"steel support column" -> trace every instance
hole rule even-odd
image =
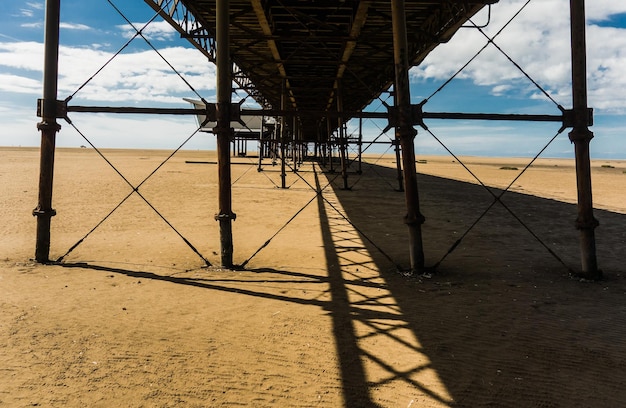
[[[292,119],[292,135],[291,142],[292,150],[291,154],[292,158],[292,172],[297,172],[298,168],[298,145],[299,131],[298,122],[295,114]]]
[[[233,138],[234,132],[230,125],[231,114],[232,74],[232,64],[230,60],[229,43],[229,0],[217,0],[216,5],[216,30],[217,52],[216,56],[217,78],[217,122],[214,131],[217,137],[217,148],[219,191],[219,212],[216,216],[220,227],[221,265],[226,268],[231,268],[233,264],[233,249],[232,222],[236,217],[232,210],[231,171],[230,152],[230,142]]]
[[[327,130],[328,136],[327,140],[328,148],[328,155],[330,163],[330,168],[329,172],[334,173],[333,145],[332,136],[332,131],[331,118],[327,116]]]
[[[327,135],[325,139],[325,134],[323,129],[322,128],[322,124],[320,124],[320,126],[318,130],[319,138],[319,142],[318,150],[319,154],[322,159],[322,165],[325,167],[327,164]]]
[[[362,151],[363,135],[362,130],[363,122],[363,118],[359,116],[359,124],[358,145],[358,167],[357,174],[362,174]]]
[[[57,111],[58,58],[60,13],[60,0],[47,0],[45,7],[44,69],[43,78],[43,98],[41,106],[41,115],[42,119],[37,126],[41,132],[40,165],[38,204],[32,215],[37,216],[37,230],[35,256],[36,261],[42,263],[49,262],[51,217],[57,213],[52,208],[52,198],[54,167],[56,134],[60,129],[60,125],[56,122]]]
[[[573,128],[569,135],[569,139],[574,143],[575,149],[577,187],[578,195],[578,216],[576,220],[576,227],[580,232],[580,245],[582,269],[581,276],[590,279],[597,279],[601,278],[601,272],[598,268],[596,254],[595,234],[594,230],[599,224],[593,214],[592,189],[589,147],[593,134],[589,129],[589,113],[587,96],[586,43],[585,0],[570,0],[571,26],[572,91],[574,120]]]
[[[283,115],[280,121],[281,125],[280,134],[280,149],[281,171],[281,188],[286,190],[286,146],[288,138],[287,131],[287,117]],[[287,90],[286,85],[286,80],[283,80],[282,90],[281,107],[283,111],[286,109],[288,102]]]
[[[260,172],[262,171],[262,161],[263,157],[264,141],[264,128],[265,118],[263,115],[261,118],[261,127],[259,136],[258,147],[258,164],[257,171]]]
[[[424,258],[421,227],[425,219],[420,211],[414,148],[414,139],[417,132],[412,126],[409,75],[408,43],[407,39],[405,5],[404,0],[391,0],[395,77],[394,94],[398,117],[396,127],[396,136],[399,140],[402,151],[402,160],[404,175],[404,186],[407,209],[405,220],[409,230],[409,244],[411,271],[419,273],[424,272]]]
[[[338,117],[338,125],[339,147],[341,171],[341,174],[343,182],[343,190],[349,190],[348,179],[347,141],[346,130],[344,126],[343,109],[343,93],[340,80],[337,80],[336,98]]]
[[[404,182],[403,171],[401,151],[400,145],[400,141],[396,134],[396,138],[391,142],[394,146],[394,151],[396,159],[396,178],[398,183],[398,187],[397,191],[401,192],[405,191],[404,188]]]

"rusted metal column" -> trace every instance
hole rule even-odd
[[[327,140],[328,146],[328,155],[330,163],[330,173],[334,173],[334,169],[333,150],[332,131],[331,118],[327,118],[327,130],[328,136]]]
[[[261,125],[259,137],[258,152],[258,164],[257,171],[260,172],[262,171],[263,147],[264,149],[264,128],[265,118],[263,115],[261,118]]]
[[[397,176],[396,176],[398,183],[398,187],[397,191],[404,192],[404,182],[402,160],[401,154],[400,141],[396,134],[396,138],[391,142],[394,146],[394,150],[396,159],[396,172]]]
[[[601,272],[598,268],[596,254],[595,234],[594,230],[599,224],[593,214],[592,188],[589,147],[593,134],[589,129],[589,114],[587,92],[585,5],[585,0],[570,0],[571,26],[572,89],[574,122],[573,128],[569,135],[569,139],[574,143],[575,149],[576,170],[578,199],[578,216],[576,220],[576,227],[580,232],[580,245],[582,269],[581,276],[590,279],[601,279]]]
[[[359,116],[359,124],[358,145],[358,167],[357,174],[362,174],[362,145],[363,141],[362,126],[363,118]]]
[[[49,262],[51,217],[57,214],[52,207],[52,199],[56,134],[61,128],[56,120],[57,114],[58,51],[59,47],[60,0],[46,0],[44,55],[43,96],[41,103],[41,122],[36,126],[41,132],[40,165],[38,204],[32,214],[37,217],[37,230],[35,256],[36,261],[42,263]]]
[[[285,122],[285,117],[282,118],[281,135],[280,149],[281,171],[281,188],[286,189],[286,154],[287,132],[287,128]]]
[[[275,125],[272,134],[272,138],[270,146],[270,152],[272,160],[272,166],[276,166],[276,161],[278,157],[279,141],[280,134],[281,130],[281,122],[279,119]]]
[[[321,122],[320,125],[318,129],[318,136],[317,151],[319,155],[319,158],[321,158],[321,162],[322,166],[326,166],[327,162],[327,137],[325,137],[325,135]]]
[[[314,157],[317,162],[323,164],[324,159],[322,155],[321,142],[322,138],[322,134],[321,129],[319,124],[318,123],[316,139],[314,143]]]
[[[407,209],[405,220],[409,230],[409,244],[411,271],[419,273],[424,273],[424,257],[422,241],[421,225],[425,220],[420,211],[414,148],[414,138],[417,133],[412,125],[409,77],[408,42],[407,40],[405,6],[404,0],[391,0],[394,50],[395,78],[394,94],[397,111],[396,136],[400,142],[402,150],[402,161],[405,181],[404,185]]]
[[[338,85],[336,90],[337,96],[336,100],[337,104],[338,118],[339,151],[340,155],[341,175],[343,180],[343,190],[349,190],[348,182],[348,178],[347,163],[348,163],[346,151],[347,149],[347,139],[345,130],[344,125],[344,118],[342,117],[343,109],[343,95],[341,83],[338,79]]]
[[[299,131],[297,119],[295,114],[292,119],[292,136],[291,140],[292,152],[291,151],[293,169],[292,167],[292,172],[297,172],[298,166],[298,136]]]
[[[216,56],[217,78],[217,122],[214,131],[217,137],[217,149],[219,188],[218,196],[219,206],[219,213],[214,217],[219,221],[221,250],[221,265],[226,268],[231,268],[233,264],[233,250],[232,221],[237,217],[232,211],[231,173],[230,150],[230,142],[233,138],[234,132],[230,125],[231,118],[232,66],[230,59],[229,42],[229,0],[217,0],[216,5],[216,32],[217,52]]]
[[[287,117],[283,115],[281,121],[280,143],[281,177],[281,188],[285,189],[286,188],[286,144],[288,139],[287,130]],[[286,80],[283,80],[281,105],[281,110],[284,112],[287,106],[287,99]]]

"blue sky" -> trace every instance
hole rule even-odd
[[[37,146],[39,142],[35,113],[36,100],[42,91],[44,1],[3,0],[3,11],[0,20],[0,146]],[[589,93],[590,106],[595,110],[594,138],[591,151],[594,158],[626,158],[626,2],[611,0],[587,1]],[[533,0],[495,41],[563,107],[571,108],[569,53],[568,0]],[[484,112],[558,114],[558,109],[493,47],[489,46],[466,70],[425,105],[425,111]],[[182,97],[197,97],[141,39],[135,39],[128,47],[74,96],[72,104],[187,107]],[[81,1],[62,0],[59,99],[72,95],[116,52],[126,43],[133,32],[120,15],[104,0]],[[431,120],[426,123],[432,132],[457,155],[534,156],[558,130],[559,124],[497,123]],[[195,131],[196,124],[193,118],[185,117],[73,114],[71,118],[77,128],[97,147],[176,148]],[[421,102],[471,58],[486,42],[476,29],[464,28],[450,42],[437,48],[423,64],[411,70],[412,98],[415,103]],[[198,93],[208,100],[215,99],[215,68],[165,23],[157,19],[146,32],[153,43],[182,74]],[[485,31],[494,34],[517,12],[525,1],[501,0],[492,9],[490,22]],[[141,0],[115,0],[116,4],[133,23],[141,24],[153,17],[153,11]],[[444,148],[427,132],[420,130],[416,140],[417,154],[446,154]],[[565,131],[543,154],[549,157],[573,157],[573,150]],[[78,146],[88,144],[71,126],[61,121],[62,129],[57,140],[57,146]],[[198,133],[184,147],[192,149],[215,149],[214,135]],[[369,139],[377,136],[386,123],[365,121],[364,132]],[[474,17],[477,24],[487,22],[487,13]]]

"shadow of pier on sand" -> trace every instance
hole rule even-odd
[[[350,392],[367,392],[371,402],[381,403],[382,387],[397,394],[399,406],[413,402],[420,406],[579,407],[590,406],[619,406],[626,403],[626,392],[619,384],[626,372],[626,346],[621,340],[626,334],[626,315],[623,303],[626,287],[620,255],[626,241],[626,215],[597,210],[601,225],[597,230],[598,258],[606,276],[603,282],[581,282],[568,275],[578,264],[578,234],[573,225],[577,207],[561,202],[507,191],[502,200],[509,210],[497,202],[465,237],[452,253],[447,252],[493,201],[493,196],[479,185],[419,174],[421,208],[427,220],[422,229],[427,266],[443,260],[433,277],[405,277],[396,271],[396,264],[408,266],[408,232],[402,222],[404,195],[391,189],[387,180],[395,178],[395,170],[378,166],[375,177],[359,182],[359,189],[343,190],[338,182],[329,177],[333,187],[333,211],[320,202],[320,210],[330,275],[334,277],[338,299],[347,295],[348,301],[333,302],[338,322],[350,338],[337,337],[338,352],[351,366],[343,372],[347,406],[352,406]],[[350,286],[361,279],[380,284],[378,292],[367,292]],[[511,216],[512,211],[525,225]]]

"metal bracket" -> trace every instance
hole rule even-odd
[[[243,124],[241,117],[241,105],[238,103],[230,103],[230,122],[238,122]],[[218,119],[219,106],[218,102],[213,104],[206,104],[206,116],[209,121],[216,122]]]
[[[238,103],[231,104],[231,121],[235,121],[235,120],[244,127],[247,127],[246,123],[245,123],[241,117],[241,108],[244,102],[245,102],[245,98]],[[261,128],[261,132],[262,134],[262,130]]]
[[[593,126],[594,122],[593,112],[593,108],[587,108],[585,113],[584,111],[580,112],[577,112],[573,109],[567,110],[561,107],[559,107],[562,113],[563,121],[562,125],[561,130],[568,128],[574,128],[577,124],[577,118],[580,113],[587,118],[585,122],[586,126]]]
[[[578,230],[590,229],[594,229],[599,226],[599,222],[594,216],[590,219],[583,219],[579,217],[579,218],[576,219],[575,224],[575,228]]]
[[[424,101],[419,104],[414,104],[410,105],[410,121],[411,125],[417,125],[427,130],[428,128],[424,122],[423,107],[426,101]],[[386,132],[392,128],[397,127],[399,123],[398,112],[398,108],[395,106],[391,106],[383,102],[383,104],[387,107],[388,113],[388,124],[382,133]]]
[[[217,104],[210,104],[205,102],[205,123],[208,122],[216,122],[217,118]]]
[[[49,209],[45,210],[38,207],[33,210],[32,214],[33,216],[42,217],[49,217],[56,216],[56,210],[52,209]]]
[[[57,132],[61,129],[61,125],[57,124],[56,120],[50,122],[43,120],[41,122],[37,123],[37,129],[41,131],[52,130],[53,130]]]
[[[205,122],[201,125],[205,126],[207,122],[217,122],[218,118],[219,104],[215,103],[211,104],[205,102]],[[230,122],[237,122],[245,126],[245,124],[241,117],[241,105],[238,103],[231,103],[230,108]]]
[[[426,102],[426,100],[425,100],[419,104],[413,105],[411,105],[411,120],[413,125],[418,125],[424,129],[426,130],[428,129],[426,125],[423,120],[424,119],[423,110],[423,106]]]
[[[404,222],[406,225],[413,226],[421,225],[425,223],[425,217],[420,213],[419,213],[414,216],[414,218],[409,218],[408,214],[404,216]]]
[[[225,213],[215,214],[214,218],[215,218],[216,221],[231,220],[236,220],[236,214],[231,212],[230,214]]]
[[[56,100],[54,108],[55,112],[54,118],[62,118],[67,120],[67,100]],[[37,117],[43,118],[46,113],[44,106],[44,100],[40,98],[41,99],[37,99]]]

